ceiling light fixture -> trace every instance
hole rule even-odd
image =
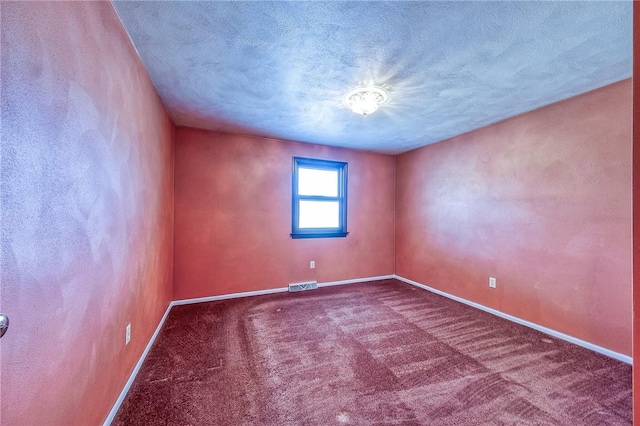
[[[355,113],[365,116],[374,112],[383,104],[388,100],[388,94],[384,89],[374,86],[364,86],[353,89],[344,96],[343,101],[344,104]]]

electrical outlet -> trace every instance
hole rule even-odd
[[[131,325],[132,324],[128,323],[125,330],[125,345],[128,345],[129,341],[130,343],[131,335]]]
[[[489,277],[489,287],[492,288],[496,288],[496,278],[492,277]]]
[[[310,269],[315,269],[315,261],[311,260],[313,261],[310,261]]]

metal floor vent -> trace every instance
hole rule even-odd
[[[308,282],[296,283],[289,284],[288,288],[289,292],[293,292],[309,290],[317,289],[318,287],[317,281],[312,281]]]

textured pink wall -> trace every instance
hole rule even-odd
[[[237,135],[223,134],[187,128],[177,128],[175,163],[175,233],[174,300],[282,287],[294,282],[314,279],[321,282],[394,274],[394,157],[385,155]],[[346,238],[318,239],[291,239],[291,165],[293,156],[313,157],[348,162],[348,229],[350,233]],[[316,270],[309,269],[309,260],[316,260]]]
[[[631,354],[631,275],[632,271],[631,218],[632,91],[630,79],[449,140],[400,155],[397,159],[396,214],[396,274],[627,355]],[[497,277],[497,289],[488,288],[488,276]]]
[[[1,2],[2,51],[2,135],[1,184],[2,276],[0,310],[10,316],[12,326],[0,342],[1,425],[90,425],[103,423],[171,299],[172,265],[173,175],[173,127],[110,2]],[[132,322],[132,342],[124,346],[125,324]]]

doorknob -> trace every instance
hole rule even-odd
[[[5,334],[8,328],[9,324],[9,317],[4,314],[0,313],[0,339]]]

